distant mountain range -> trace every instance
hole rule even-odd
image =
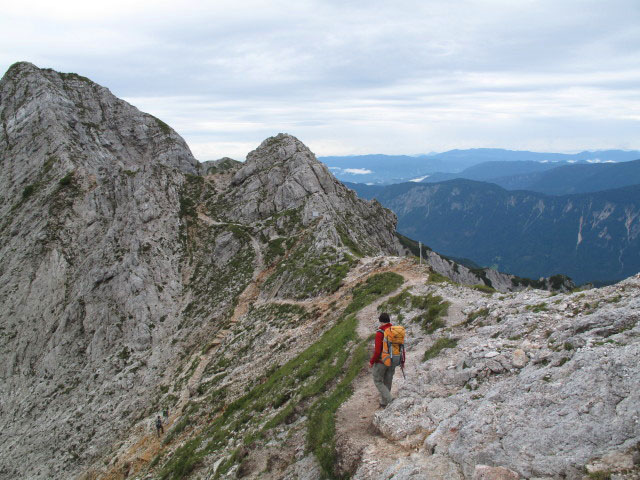
[[[578,283],[616,281],[640,271],[640,184],[611,190],[568,195],[552,196],[530,191],[508,191],[495,184],[462,179],[430,184],[408,183],[385,186],[371,186],[359,184],[346,184],[364,198],[375,198],[398,215],[398,231],[404,235],[422,241],[435,250],[446,255],[469,258],[480,264],[521,276],[534,278],[562,273],[567,274]],[[596,182],[591,175],[575,176],[575,188],[586,188]]]
[[[494,183],[508,190],[529,190],[552,195],[561,195],[573,193],[585,193],[618,188],[633,185],[640,184],[640,159],[621,163],[567,164],[560,165],[553,163],[540,163],[527,161],[519,162],[515,161],[507,162],[487,162],[470,167],[458,173],[441,173],[432,175],[422,180],[421,183],[433,183],[460,178]]]
[[[466,172],[470,179],[485,180],[498,177],[544,171],[560,166],[575,164],[593,164],[626,162],[640,159],[640,151],[605,150],[601,151],[586,151],[575,154],[545,153],[525,151],[516,151],[500,149],[471,149],[467,150],[453,150],[442,153],[414,156],[396,155],[327,156],[318,158],[328,166],[334,175],[341,181],[386,185],[411,181],[419,182],[431,177],[431,181],[440,181],[460,177],[459,173],[477,166]]]
[[[488,180],[510,190],[522,189],[534,191],[551,195],[561,195],[575,193],[586,193],[614,189],[627,186],[640,184],[640,160],[611,164],[578,164],[558,167],[548,170],[502,177]]]

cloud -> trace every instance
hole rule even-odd
[[[617,163],[616,161],[612,160],[603,160],[599,158],[595,158],[593,159],[587,159],[586,162],[589,163],[593,164],[606,163]]]
[[[637,132],[640,126],[640,4],[635,0],[586,0],[509,2],[505,0],[419,1],[283,2],[236,1],[132,2],[117,0],[108,4],[75,1],[47,2],[14,2],[7,5],[0,20],[0,43],[9,46],[0,52],[0,71],[19,59],[88,76],[137,106],[163,119],[183,135],[198,158],[243,157],[266,137],[282,131],[296,135],[320,155],[368,153],[417,153],[467,147],[501,147],[550,151],[640,147]]]
[[[347,168],[343,170],[343,174],[344,173],[355,175],[361,175],[372,174],[373,172],[372,170],[361,168]]]
[[[431,175],[424,175],[426,176],[419,177],[409,180],[411,182],[417,183],[421,182],[425,179],[429,177]]]

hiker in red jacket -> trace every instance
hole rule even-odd
[[[393,325],[390,322],[390,318],[388,313],[385,312],[380,314],[379,319],[380,324],[375,336],[375,349],[369,363],[370,368],[373,368],[372,372],[373,376],[373,381],[380,394],[380,406],[384,408],[393,400],[391,393],[392,381],[395,370],[395,366],[385,366],[380,359],[383,349],[383,345],[384,331]],[[402,358],[402,367],[404,364],[404,358]]]

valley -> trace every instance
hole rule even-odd
[[[615,282],[640,271],[640,247],[638,237],[640,230],[640,186],[636,185],[598,192],[558,196],[551,196],[529,191],[509,191],[490,183],[459,179],[435,184],[401,184],[382,187],[347,184],[363,198],[375,198],[398,215],[398,229],[400,233],[423,242],[440,253],[454,257],[468,258],[479,264],[523,277],[536,278],[562,274],[567,275],[578,284],[593,282],[598,284]]]

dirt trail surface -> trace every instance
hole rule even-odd
[[[399,258],[384,262],[378,257],[363,258],[357,268],[351,270],[338,290],[332,294],[326,296],[303,300],[260,298],[261,286],[266,278],[272,273],[277,265],[265,266],[256,240],[252,238],[252,243],[256,251],[256,268],[252,280],[239,297],[230,322],[232,324],[236,323],[245,315],[252,304],[277,303],[299,304],[308,309],[316,308],[321,317],[330,312],[332,304],[344,309],[351,299],[351,289],[375,274],[391,271],[401,274],[405,278],[405,282],[399,290],[390,294],[359,312],[358,334],[364,338],[374,332],[378,322],[376,310],[378,305],[404,288],[422,283],[426,278],[426,271],[407,259]],[[157,438],[153,418],[149,417],[133,427],[127,445],[123,446],[108,473],[100,478],[114,480],[136,473],[161,451],[163,437]],[[170,412],[169,422],[165,427],[165,434],[180,415],[194,393],[210,360],[217,351],[228,330],[221,330],[211,341],[209,350],[204,354],[197,352],[185,363],[186,367],[181,376],[188,374],[189,367],[197,358],[199,363],[180,392],[178,404]],[[354,407],[361,412],[366,412],[367,418],[363,423],[366,430],[378,405],[377,397],[364,398],[357,396],[363,405]],[[365,371],[355,381],[355,388],[364,395],[371,392],[371,383],[370,372]],[[351,421],[349,430],[355,439],[361,438],[357,429],[363,426],[358,422]],[[202,213],[198,213],[199,220],[211,225],[223,224],[208,217]],[[371,432],[368,436],[375,437],[375,433]],[[394,380],[398,380],[398,374]]]
[[[379,409],[379,394],[372,381],[371,371],[367,366],[353,382],[354,393],[340,408],[336,415],[336,443],[340,458],[340,469],[353,472],[362,461],[366,461],[368,466],[372,467],[371,476],[362,478],[382,478],[376,475],[381,474],[400,457],[406,457],[412,452],[381,436],[373,424],[373,416]],[[358,333],[360,337],[367,338],[376,331],[379,324],[377,307],[381,304],[404,289],[424,284],[428,277],[426,269],[406,261],[402,261],[389,270],[402,275],[405,281],[399,289],[382,298],[362,309],[358,314]],[[406,373],[410,375],[412,369],[416,370],[424,351],[406,351]],[[393,378],[392,396],[396,396],[399,388],[404,382],[402,371],[398,368]],[[373,340],[370,349],[370,355],[373,350]]]

